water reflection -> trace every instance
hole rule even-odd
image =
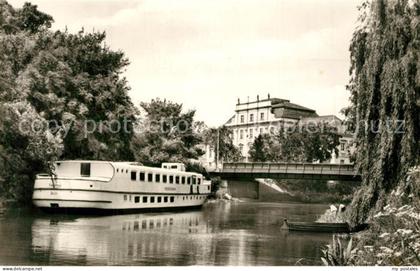
[[[33,222],[32,231],[32,245],[34,249],[34,253],[40,255],[49,254],[49,260],[53,262],[65,261],[86,264],[134,264],[138,263],[151,264],[160,264],[161,259],[151,256],[160,254],[162,258],[176,254],[180,256],[191,251],[183,245],[189,234],[206,233],[207,225],[204,221],[202,212],[195,212],[136,215],[125,215],[101,217],[88,217],[71,220],[58,220],[45,218],[37,219]],[[191,239],[191,246],[197,245],[198,240]],[[176,262],[170,262],[164,264],[176,264]]]
[[[284,216],[293,219],[310,221],[323,212],[326,206],[276,203],[244,202],[240,203],[219,203],[209,204],[199,211],[189,212],[142,214],[95,217],[57,216],[38,215],[34,217],[21,216],[0,220],[0,234],[4,234],[13,228],[17,233],[6,236],[5,240],[11,245],[6,248],[0,248],[0,264],[83,265],[293,265],[303,257],[302,264],[320,264],[320,248],[329,242],[331,236],[327,234],[314,234],[290,233],[279,230]]]

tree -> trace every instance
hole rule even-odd
[[[385,205],[388,193],[401,182],[405,182],[408,169],[419,162],[420,122],[419,116],[420,106],[420,74],[419,70],[420,62],[419,56],[420,48],[420,2],[404,0],[387,1],[383,0],[365,1],[360,9],[360,25],[354,32],[350,47],[351,56],[350,81],[348,86],[351,96],[351,105],[347,112],[348,118],[355,123],[357,150],[356,163],[363,179],[362,185],[355,195],[352,203],[351,214],[351,222],[355,224],[362,223],[372,213]]]
[[[280,149],[279,148],[280,144],[273,135],[267,134],[257,136],[254,141],[249,150],[250,159],[255,162],[275,162],[279,160]]]
[[[233,144],[232,137],[232,131],[225,126],[222,126],[217,128],[211,128],[207,129],[204,133],[204,142],[209,145],[213,149],[216,154],[219,153],[219,157],[220,161],[217,161],[217,155],[214,156],[214,160],[217,165],[222,161],[227,162],[235,162],[241,160],[242,156],[240,150]]]
[[[133,139],[132,144],[132,150],[137,161],[152,166],[159,166],[163,162],[182,162],[186,163],[191,159],[196,159],[204,153],[197,145],[202,141],[200,137],[194,130],[194,119],[195,111],[191,110],[182,114],[182,105],[165,100],[153,99],[150,103],[141,103],[141,107],[145,112],[145,118],[142,119],[137,130],[138,132]]]
[[[323,162],[332,158],[332,153],[338,154],[339,137],[337,129],[331,126],[327,123],[307,124],[298,123],[284,130],[281,130],[277,135],[278,140],[282,143],[281,154],[282,160],[296,162]]]
[[[333,153],[338,153],[339,137],[337,129],[325,123],[309,124],[296,123],[296,124],[285,129],[280,129],[277,133],[260,135],[256,138],[249,152],[250,156],[253,161],[268,162],[307,162],[311,163],[316,161],[321,162],[331,159]]]
[[[85,33],[83,30],[75,34],[66,32],[48,30],[53,21],[52,17],[39,11],[36,6],[27,3],[20,9],[15,9],[3,0],[0,0],[0,92],[0,111],[4,112],[0,124],[0,176],[4,180],[2,190],[12,197],[30,199],[31,190],[19,190],[18,187],[32,187],[35,173],[48,169],[48,162],[59,158],[72,159],[131,160],[133,156],[130,145],[137,112],[128,95],[129,88],[125,79],[120,75],[129,63],[122,51],[114,51],[104,45],[105,32]],[[37,123],[41,126],[35,132],[31,124]]]

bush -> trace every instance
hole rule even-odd
[[[383,265],[392,266],[403,265],[407,266],[414,265],[420,265],[420,166],[410,171],[407,178],[401,182],[399,186],[391,192],[386,206],[379,212],[372,216],[369,220],[370,228],[366,231],[358,234],[353,237],[354,241],[357,245],[351,251],[351,255],[343,254],[341,245],[335,237],[332,243],[324,253],[323,264],[334,265]]]

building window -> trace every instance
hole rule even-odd
[[[244,115],[241,115],[240,118],[240,123],[244,123]]]
[[[148,200],[147,196],[143,196],[142,201],[143,203],[147,203],[148,201]]]
[[[135,196],[134,198],[134,202],[137,203],[141,202],[140,201],[140,197],[139,196]]]
[[[254,114],[250,114],[250,122],[253,122],[254,120]]]
[[[240,139],[243,139],[243,130],[240,130]]]
[[[345,149],[345,143],[341,143],[341,151],[344,151]]]
[[[185,176],[182,176],[181,179],[181,183],[184,184],[185,184]]]
[[[131,171],[131,179],[132,181],[136,181],[137,173],[136,171]]]
[[[198,184],[199,186],[201,182],[201,178],[198,178]]]
[[[187,184],[190,185],[191,183],[191,177],[188,177],[187,180]]]
[[[260,120],[263,121],[265,117],[264,112],[260,113]]]
[[[179,181],[180,177],[178,176],[176,176],[175,179],[176,184],[179,184]]]
[[[162,177],[163,181],[163,183],[167,183],[167,175],[163,175]]]
[[[139,180],[141,181],[145,181],[145,172],[140,172],[139,176]]]
[[[260,128],[260,132],[258,133],[263,134],[263,128]]]
[[[193,176],[192,179],[192,184],[195,185],[196,183],[196,176]]]
[[[341,164],[344,164],[345,161],[342,159],[340,161]]]
[[[152,173],[148,173],[148,182],[152,182],[153,180],[153,174]]]
[[[155,176],[155,180],[156,182],[160,182],[160,174],[156,174]]]
[[[273,134],[274,134],[275,130],[274,127],[271,127],[270,129],[270,133]]]
[[[239,144],[239,149],[241,153],[243,153],[243,149],[244,145],[243,144]]]
[[[251,129],[253,128],[249,129],[249,134],[250,138],[253,138],[253,129]]]
[[[89,163],[81,163],[80,171],[80,175],[83,177],[90,177],[91,173],[91,164]]]

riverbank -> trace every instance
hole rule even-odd
[[[317,204],[347,204],[351,203],[353,191],[357,188],[358,184],[349,182],[340,182],[312,180],[273,180],[279,188],[284,191],[283,193],[275,192],[268,192],[269,188],[262,188],[259,199],[265,201],[290,202],[310,203]]]
[[[338,238],[334,238],[329,248],[324,251],[324,263],[331,265],[376,265],[399,266],[416,266],[420,265],[420,244],[419,240],[420,224],[420,167],[418,166],[409,172],[407,178],[401,181],[399,185],[389,195],[386,206],[378,211],[372,212],[367,222],[371,225],[368,230],[356,234],[352,236],[352,242],[345,246],[342,246]],[[334,247],[341,249],[331,249]]]

